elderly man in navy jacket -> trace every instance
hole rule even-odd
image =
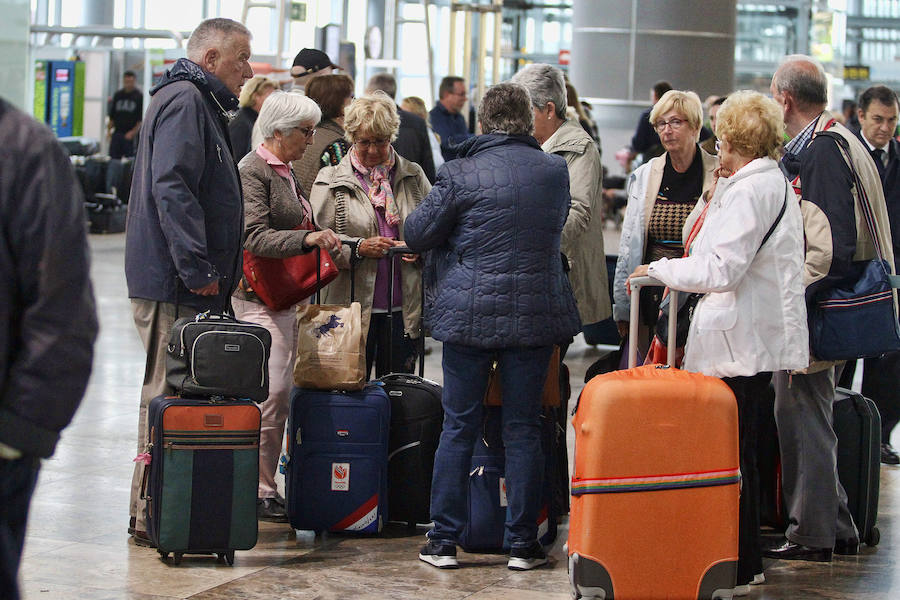
[[[242,254],[243,206],[239,175],[233,159],[227,127],[229,111],[237,110],[241,85],[254,74],[249,66],[251,33],[241,24],[226,18],[204,20],[193,32],[187,46],[187,59],[179,59],[150,93],[152,97],[141,134],[135,164],[127,222],[125,270],[135,323],[147,353],[138,430],[138,451],[143,453],[147,438],[147,406],[153,397],[173,392],[165,381],[165,351],[170,330],[176,318],[205,310],[221,311],[230,307],[230,297],[240,279]],[[137,543],[148,543],[144,521],[144,503],[139,497],[144,465],[137,463],[132,484],[129,529]]]

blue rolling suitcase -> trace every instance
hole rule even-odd
[[[336,532],[379,533],[387,517],[388,453],[390,402],[382,386],[370,384],[358,392],[329,391],[295,388],[291,395],[291,406],[288,424],[288,458],[286,468],[286,496],[288,518],[293,529]]]
[[[502,407],[485,406],[485,429],[483,437],[478,441],[473,451],[469,480],[468,499],[468,520],[459,541],[460,546],[467,552],[494,552],[509,551],[510,545],[505,533],[505,524],[507,517],[507,504],[505,478],[505,455],[500,432]],[[542,418],[542,446],[545,458],[545,465],[541,507],[538,519],[538,540],[545,546],[552,545],[557,535],[557,522],[552,500],[557,465],[555,451],[555,419],[546,413]]]

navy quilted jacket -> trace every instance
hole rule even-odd
[[[489,349],[548,345],[566,340],[580,331],[580,321],[571,288],[562,268],[560,256],[561,233],[570,205],[567,167],[564,158],[544,153],[533,137],[490,134],[469,139],[458,147],[461,158],[447,163],[439,170],[437,183],[415,211],[405,220],[404,238],[410,248],[418,252],[431,251],[426,258],[426,322],[434,337],[441,341]]]

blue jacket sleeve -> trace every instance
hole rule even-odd
[[[206,160],[232,160],[227,148],[221,148],[218,156],[205,157],[202,106],[187,94],[182,94],[161,112],[156,122],[154,148],[150,176],[157,204],[159,221],[178,274],[188,289],[199,289],[219,278],[219,274],[209,258],[204,210],[199,200],[199,192]]]
[[[445,242],[453,231],[457,222],[458,209],[452,183],[445,167],[440,170],[436,184],[415,210],[406,218],[404,226],[404,239],[411,250],[420,253],[436,248]]]
[[[802,183],[802,199],[815,205],[827,219],[831,234],[831,264],[825,266],[828,270],[826,276],[811,283],[806,290],[807,302],[813,302],[817,294],[833,287],[849,276],[853,276],[852,259],[856,249],[856,222],[854,200],[852,193],[853,180],[851,171],[834,139],[824,136],[814,138],[803,154],[800,167],[800,179]]]

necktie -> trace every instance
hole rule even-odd
[[[876,149],[872,151],[872,156],[875,162],[879,175],[882,180],[884,179],[885,171],[885,153],[883,149]]]

